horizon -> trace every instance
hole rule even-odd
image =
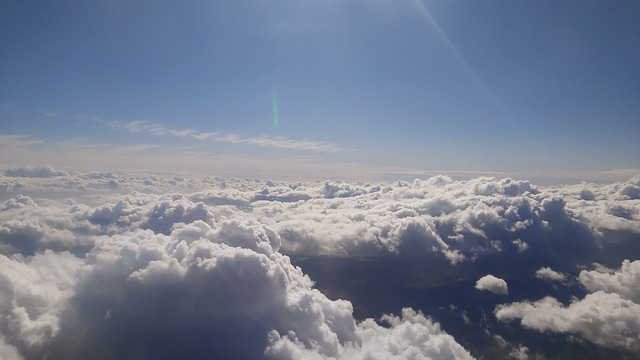
[[[640,90],[640,2],[522,0],[236,0],[232,1],[114,0],[78,1],[9,0],[0,2],[0,360],[153,359],[344,360],[399,359],[469,360],[473,359],[558,360],[640,359]]]
[[[630,1],[607,5],[592,0],[577,7],[549,1],[508,3],[495,0],[471,5],[465,2],[399,1],[298,2],[286,0],[263,3],[247,0],[229,4],[188,2],[176,7],[169,2],[3,3],[0,45],[5,51],[0,67],[3,83],[0,87],[0,137],[3,148],[0,164],[17,166],[50,164],[55,167],[181,171],[212,169],[238,176],[261,173],[359,176],[380,173],[499,173],[526,178],[532,173],[556,179],[561,172],[574,181],[621,181],[609,175],[620,170],[640,172],[638,87],[640,51],[634,44],[640,28],[638,5]]]

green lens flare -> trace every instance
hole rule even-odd
[[[278,117],[278,106],[277,95],[275,91],[273,94],[272,108],[273,110],[273,120],[274,128],[277,129],[278,127],[279,122]]]

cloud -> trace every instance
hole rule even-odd
[[[42,144],[44,142],[41,140],[31,139],[27,136],[21,135],[14,135],[0,134],[0,148],[9,149],[23,149],[30,146]]]
[[[471,359],[470,354],[428,317],[406,308],[401,317],[389,315],[382,318],[389,326],[383,326],[371,319],[359,323],[353,318],[351,302],[343,300],[331,300],[313,287],[313,282],[278,251],[280,240],[277,234],[262,224],[250,221],[227,220],[211,225],[197,218],[187,223],[174,223],[168,234],[138,228],[111,235],[95,235],[93,248],[83,257],[49,251],[24,258],[0,257],[3,281],[3,313],[13,315],[0,319],[0,331],[7,353],[14,349],[26,358],[108,358],[146,358],[158,356],[200,358],[290,358],[300,353],[311,358],[364,358],[373,354],[386,358],[393,355],[458,359]],[[125,203],[117,203],[110,208],[121,214],[127,213]]]
[[[179,199],[177,200],[166,199],[162,199],[160,203],[156,204],[153,208],[147,215],[147,220],[142,224],[142,228],[147,228],[160,233],[169,234],[173,226],[178,223],[191,223],[197,220],[202,220],[206,222],[213,222],[213,216],[209,211],[207,207],[204,203],[200,202],[194,204],[187,201],[178,195]]]
[[[636,200],[625,200],[619,192],[624,184],[590,187],[599,200],[584,202],[573,190],[537,187],[528,182],[509,179],[480,178],[467,181],[456,181],[442,176],[410,183],[402,181],[386,184],[353,183],[327,181],[320,183],[276,182],[270,180],[209,178],[193,179],[91,172],[50,178],[2,178],[10,192],[45,194],[49,197],[74,195],[83,197],[83,202],[94,202],[96,193],[103,197],[94,209],[85,209],[87,222],[111,233],[137,227],[148,228],[167,235],[175,224],[199,219],[209,223],[217,217],[235,217],[250,218],[270,226],[282,239],[282,251],[287,254],[306,255],[388,255],[441,257],[454,264],[467,261],[498,262],[514,257],[541,267],[551,266],[565,272],[578,263],[603,262],[601,247],[631,243],[639,231]],[[45,209],[41,209],[36,221],[25,213],[23,217],[5,215],[11,226],[5,226],[5,236],[15,238],[21,233],[41,234]],[[611,214],[623,214],[609,203],[614,201],[630,215],[622,218]],[[47,223],[50,228],[62,230],[60,220]],[[58,211],[69,212],[70,208],[64,207]],[[73,226],[67,226],[66,230],[74,232]],[[623,238],[612,243],[614,236]],[[18,206],[13,203],[4,206]]]
[[[356,330],[359,342],[348,344],[337,359],[389,359],[393,358],[404,359],[472,359],[471,355],[450,336],[443,332],[438,324],[422,314],[406,307],[402,312],[402,316],[385,315],[381,319],[387,326],[381,326],[371,319],[364,320]],[[305,348],[302,342],[292,333],[283,336],[273,331],[270,335],[270,344],[266,351],[268,355],[281,359],[320,359],[315,351]]]
[[[10,168],[5,171],[4,175],[10,177],[18,177],[41,178],[45,178],[59,176],[64,176],[68,175],[66,172],[54,169],[51,165],[39,165],[37,166],[30,166],[16,167]]]
[[[0,311],[3,315],[0,319],[0,347],[9,354],[13,351],[18,351],[27,358],[31,358],[32,350],[45,346],[50,338],[56,335],[59,330],[59,321],[66,302],[72,296],[76,278],[82,267],[82,260],[66,252],[58,253],[49,250],[28,258],[0,256]],[[15,356],[7,356],[8,360]]]
[[[30,197],[19,194],[19,195],[2,203],[0,206],[0,212],[2,212],[13,209],[21,209],[27,207],[33,207],[37,206],[36,204]]]
[[[640,304],[640,260],[630,261],[625,259],[622,263],[621,268],[613,273],[605,273],[597,271],[581,271],[578,278],[581,284],[589,291],[603,291],[609,293],[617,293],[622,297]]]
[[[543,332],[574,333],[594,343],[606,347],[627,349],[640,354],[640,305],[624,299],[616,293],[607,293],[600,291],[591,294],[586,295],[584,299],[574,302],[567,306],[564,305],[552,297],[546,297],[535,302],[520,302],[498,306],[495,311],[495,316],[501,321],[508,321],[519,319],[522,326]]]
[[[475,284],[475,288],[479,290],[483,290],[491,292],[497,295],[508,295],[508,289],[506,281],[500,278],[496,277],[492,275],[486,275],[479,279]]]
[[[0,336],[0,358],[7,360],[21,360],[23,359],[16,348],[11,345],[7,344],[2,336]]]
[[[519,360],[526,360],[532,358],[529,353],[529,348],[521,344],[514,344],[510,343],[501,336],[497,334],[492,334],[493,338],[500,348],[507,349],[509,350],[507,356],[512,359]],[[486,333],[490,334],[489,332]]]
[[[554,281],[565,281],[567,277],[563,274],[555,271],[548,267],[543,267],[539,269],[535,272],[535,274],[536,278],[549,280]]]
[[[17,268],[2,300],[11,314],[21,314],[16,308],[25,307],[26,316],[0,319],[0,354],[16,352],[25,358],[40,358],[46,352],[51,358],[90,357],[99,353],[109,358],[128,353],[132,357],[154,356],[153,344],[162,343],[167,354],[181,352],[196,357],[202,350],[223,357],[233,354],[246,357],[270,356],[284,358],[353,358],[405,356],[467,356],[464,349],[426,314],[409,308],[399,315],[373,314],[381,319],[356,321],[351,303],[323,295],[289,257],[322,256],[393,258],[417,264],[441,263],[444,271],[473,271],[531,278],[533,273],[547,279],[576,274],[583,265],[598,262],[610,267],[621,263],[620,254],[636,257],[639,201],[626,195],[624,188],[635,181],[600,185],[537,186],[525,181],[481,177],[464,182],[443,176],[409,182],[399,181],[381,184],[333,181],[295,182],[245,178],[169,176],[103,172],[73,173],[47,178],[0,177],[3,200],[0,204],[0,252],[4,257],[0,270]],[[636,309],[637,261],[626,261],[618,271],[582,271],[579,282],[593,294],[573,303],[586,302]],[[526,313],[541,318],[534,310],[548,306],[569,320],[576,308],[551,298],[542,303],[523,301],[519,308],[504,306],[500,321],[522,320]],[[51,262],[64,259],[74,266],[59,271],[65,283],[51,282],[52,289],[28,267],[40,269],[36,260],[46,255]],[[34,310],[12,300],[18,286],[28,289],[33,299],[60,299]],[[580,322],[564,320],[571,326],[544,326],[544,330],[597,338],[595,331],[579,333]],[[478,280],[478,287],[507,295],[507,283],[493,276]],[[620,348],[627,330],[613,326],[606,346]],[[579,192],[588,188],[594,198],[586,201]],[[618,318],[627,321],[632,335],[635,318]],[[524,347],[511,356],[525,356]],[[522,325],[541,330],[543,325]],[[474,324],[482,322],[470,312]],[[594,322],[603,314],[590,314]],[[526,342],[531,354],[537,351]]]
[[[579,281],[592,293],[588,294],[582,299],[575,299],[567,306],[552,297],[545,297],[535,302],[525,301],[497,306],[494,312],[497,319],[506,322],[519,319],[522,326],[542,332],[552,332],[576,334],[596,344],[615,349],[625,349],[640,354],[640,309],[640,297],[637,289],[640,261],[630,262],[626,259],[619,270],[611,274],[594,271],[581,271]]]
[[[138,120],[123,124],[116,122],[112,122],[111,126],[115,128],[123,128],[132,133],[149,133],[153,135],[160,136],[170,135],[183,138],[186,137],[201,141],[208,141],[221,142],[235,144],[245,144],[271,148],[306,151],[325,153],[338,153],[347,151],[349,150],[329,142],[306,140],[299,140],[291,139],[281,136],[272,137],[266,135],[255,137],[243,137],[239,135],[231,133],[219,132],[220,131],[204,133],[189,129],[176,130],[163,125]]]

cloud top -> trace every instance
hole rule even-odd
[[[553,270],[549,267],[543,267],[539,269],[535,272],[535,274],[536,278],[554,281],[565,281],[566,279],[565,275],[559,272],[557,272]]]
[[[46,178],[58,176],[64,176],[68,175],[66,172],[56,169],[49,165],[38,165],[36,166],[31,166],[13,167],[5,170],[4,175],[8,177],[17,177],[40,178]]]
[[[377,314],[371,319],[355,319],[351,302],[325,296],[302,270],[292,264],[291,257],[324,256],[365,259],[394,259],[419,264],[429,262],[450,270],[481,269],[482,273],[569,282],[572,273],[591,294],[567,304],[548,296],[502,305],[494,311],[499,322],[518,321],[531,330],[570,334],[610,348],[636,350],[626,339],[637,337],[638,261],[623,261],[619,256],[636,256],[640,219],[640,201],[629,197],[629,190],[638,180],[602,185],[536,186],[526,181],[484,177],[461,182],[445,176],[380,184],[328,181],[304,183],[242,178],[162,176],[105,172],[66,173],[50,168],[51,177],[0,176],[0,310],[10,316],[0,317],[0,354],[6,358],[41,358],[47,353],[51,358],[155,356],[158,351],[195,357],[202,353],[250,358],[386,358],[470,358],[468,352],[425,313],[407,308],[400,314]],[[507,281],[490,274],[477,280],[476,289],[508,296]],[[608,266],[622,263],[618,270],[576,270],[598,261]],[[583,329],[582,317],[600,325],[602,329]],[[515,261],[524,266],[504,268]]]
[[[284,255],[279,252],[280,236],[268,227],[249,219],[231,219],[207,222],[209,214],[205,205],[185,206],[182,202],[161,200],[148,215],[148,219],[168,219],[162,226],[143,229],[134,224],[148,224],[148,220],[137,219],[131,203],[119,202],[95,211],[76,209],[76,223],[95,221],[98,213],[101,225],[93,228],[92,245],[86,254],[78,257],[67,251],[46,250],[31,256],[0,256],[0,295],[0,308],[9,316],[0,318],[0,343],[3,354],[20,355],[25,358],[147,358],[160,356],[197,358],[341,359],[368,358],[372,353],[383,358],[403,357],[457,359],[471,359],[471,355],[427,316],[407,308],[400,316],[386,315],[380,320],[385,326],[372,319],[356,322],[350,301],[331,300],[313,287],[313,282]],[[110,227],[119,223],[127,230],[114,232]],[[23,210],[19,207],[8,211]]]
[[[537,301],[525,301],[497,306],[494,312],[497,319],[506,322],[518,320],[522,326],[542,332],[548,332],[576,334],[596,344],[613,349],[625,349],[640,355],[640,307],[638,293],[638,268],[640,264],[640,260],[632,262],[625,260],[620,269],[611,274],[594,271],[582,271],[578,279],[584,287],[592,292],[582,299],[576,300],[567,305],[563,304],[553,297],[545,297]]]
[[[508,295],[508,287],[506,281],[502,279],[489,274],[484,276],[478,280],[475,285],[475,288],[479,290],[488,291],[493,293],[497,295]]]

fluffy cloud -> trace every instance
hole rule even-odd
[[[514,255],[543,263],[566,265],[566,256],[583,257],[597,250],[598,242],[594,233],[567,208],[566,201],[554,194],[544,194],[528,182],[505,179],[480,178],[465,182],[459,182],[443,176],[409,183],[401,181],[384,186],[366,184],[324,183],[319,191],[314,192],[310,186],[309,200],[292,203],[274,202],[253,203],[253,214],[262,222],[270,224],[283,238],[283,252],[302,255],[395,254],[414,256],[441,256],[453,263],[487,257],[505,257]],[[565,256],[562,260],[558,254]]]
[[[37,166],[31,166],[15,167],[5,170],[5,176],[12,177],[22,177],[41,178],[45,178],[59,176],[64,176],[68,175],[66,172],[54,169],[51,165],[39,165]]]
[[[583,299],[566,306],[550,296],[534,302],[520,302],[496,307],[495,316],[502,321],[508,321],[519,319],[521,324],[526,327],[543,332],[548,331],[553,332],[577,334],[592,342],[606,347],[627,349],[640,354],[640,305],[624,299],[617,294],[599,291],[588,295]]]
[[[535,273],[536,278],[554,281],[565,281],[566,277],[564,274],[555,271],[548,267],[543,267],[539,269],[538,269]]]
[[[418,312],[404,308],[401,317],[386,315],[380,319],[388,325],[383,327],[370,318],[359,324],[356,330],[358,342],[349,344],[343,348],[337,359],[442,359],[471,359],[470,354],[454,341],[452,337],[442,332],[438,324]],[[321,359],[315,350],[307,349],[293,332],[283,336],[274,331],[270,335],[270,344],[266,351],[268,355],[281,359]]]
[[[578,278],[581,284],[590,291],[602,291],[610,293],[616,293],[624,298],[640,304],[640,259],[632,262],[625,259],[622,263],[620,270],[613,273],[606,273],[595,271],[582,271]]]
[[[168,235],[140,229],[119,234],[95,236],[95,246],[82,259],[67,252],[57,253],[49,251],[26,258],[0,258],[4,286],[0,297],[3,316],[0,320],[0,333],[4,352],[11,355],[13,350],[26,358],[121,358],[178,357],[201,358],[220,357],[263,358],[324,358],[366,358],[372,354],[381,357],[471,359],[470,354],[428,317],[406,308],[401,317],[387,315],[381,320],[390,326],[382,326],[370,319],[357,323],[353,316],[351,303],[343,300],[331,300],[313,287],[313,282],[279,252],[280,237],[260,223],[231,220],[212,226],[199,219],[187,224],[178,224]]]
[[[211,177],[191,178],[96,172],[37,178],[0,176],[0,189],[0,275],[2,314],[0,321],[0,357],[58,358],[126,355],[133,358],[164,354],[195,357],[202,352],[224,356],[291,358],[466,358],[470,355],[425,314],[406,308],[400,316],[387,315],[380,320],[355,321],[351,302],[330,299],[315,289],[312,281],[287,256],[354,256],[401,257],[417,264],[434,261],[453,267],[481,269],[483,275],[504,268],[523,275],[554,279],[576,272],[577,266],[599,261],[608,266],[621,263],[620,255],[640,256],[636,240],[640,232],[640,200],[633,198],[637,180],[607,185],[535,186],[524,180],[484,178],[460,181],[442,176],[408,182],[381,184],[334,182],[287,182]],[[594,321],[604,315],[589,312],[588,304],[626,307],[632,315],[608,318],[602,321],[627,321],[625,327],[612,324],[602,346],[630,348],[623,341],[639,322],[632,316],[637,304],[638,262],[626,261],[616,273],[582,271],[578,280],[592,294],[567,306],[552,299],[510,304],[500,308],[500,321],[542,317],[536,311],[546,306],[556,311],[567,326],[544,326],[532,320],[522,321],[526,327],[581,335],[590,340],[600,336],[596,329],[580,332],[581,323],[569,316],[579,310]],[[507,283],[490,275],[479,280],[476,287],[507,295]],[[52,265],[59,280],[50,280],[42,271],[45,259],[52,263],[65,262],[70,266]]]
[[[553,266],[567,272],[569,266],[590,261],[605,261],[592,257],[604,246],[630,243],[640,232],[640,202],[623,194],[627,186],[636,186],[634,182],[605,185],[582,185],[578,187],[536,187],[525,180],[481,178],[459,182],[443,176],[411,182],[401,181],[385,185],[336,182],[310,183],[263,181],[256,179],[226,179],[215,177],[196,179],[91,172],[86,174],[70,174],[54,178],[2,178],[9,201],[2,206],[17,206],[19,195],[34,194],[47,197],[72,196],[81,201],[89,223],[100,227],[103,233],[113,233],[142,226],[167,235],[174,225],[199,219],[209,223],[216,219],[251,218],[268,225],[281,236],[283,253],[301,255],[402,255],[446,258],[453,264],[467,261],[507,259],[513,256],[545,266]],[[45,218],[38,214],[38,224],[29,224],[26,218],[21,223],[6,227],[4,236],[16,238],[28,233],[34,234]],[[584,201],[579,193],[590,190],[594,200]]]
[[[49,249],[58,251],[69,250],[83,246],[87,246],[90,241],[84,236],[96,233],[97,228],[88,222],[77,218],[73,213],[73,209],[67,206],[62,209],[57,206],[39,206],[34,200],[27,196],[18,195],[17,197],[8,200],[0,204],[0,253],[5,254],[11,254],[32,255],[39,251]]]
[[[489,291],[497,295],[508,295],[508,289],[506,281],[500,278],[496,277],[492,275],[486,275],[479,279],[475,284],[475,288],[479,290]]]
[[[190,223],[199,220],[211,222],[214,216],[208,210],[207,206],[201,202],[194,204],[187,201],[179,195],[172,196],[178,200],[171,199],[170,195],[168,199],[162,199],[160,203],[156,204],[147,216],[147,221],[141,227],[148,228],[160,233],[169,234],[173,226],[178,223]]]
[[[596,344],[611,348],[621,348],[640,354],[640,307],[637,287],[640,261],[629,262],[625,259],[620,270],[612,274],[590,271],[582,271],[578,279],[586,288],[592,292],[580,300],[575,300],[568,305],[564,305],[550,296],[534,302],[527,301],[498,306],[495,310],[495,316],[502,321],[510,321],[519,319],[521,324],[525,327],[543,332],[547,331],[552,332],[576,334]]]
[[[68,252],[56,253],[49,250],[28,258],[0,256],[0,314],[0,349],[0,355],[4,351],[7,359],[17,358],[11,352],[19,352],[29,359],[33,354],[32,350],[45,346],[51,338],[59,332],[59,320],[66,303],[73,294],[73,290],[77,276],[82,268],[82,261]]]

